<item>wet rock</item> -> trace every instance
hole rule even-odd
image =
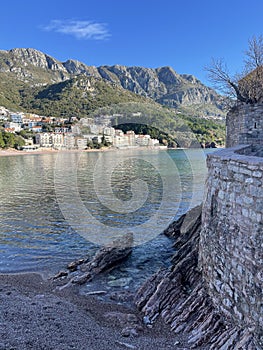
[[[109,274],[108,277],[109,280],[115,280],[118,278],[116,276],[112,275]]]
[[[144,283],[135,295],[135,302],[137,306],[145,315],[143,321],[148,327],[151,326],[155,318],[160,314],[166,324],[170,324],[172,331],[176,334],[183,333],[188,336],[188,349],[192,349],[199,348],[204,349],[208,348],[212,350],[239,349],[256,349],[251,334],[246,330],[241,330],[232,325],[224,316],[218,313],[205,289],[201,273],[198,268],[198,258],[199,240],[201,228],[201,208],[200,206],[193,209],[169,226],[165,233],[171,237],[176,238],[175,245],[176,252],[172,259],[172,267],[169,269],[163,269],[156,273]]]
[[[122,337],[134,337],[139,335],[140,334],[138,333],[143,331],[143,326],[142,328],[141,322],[135,314],[118,312],[109,312],[104,314],[105,319],[112,325],[118,326],[122,328],[121,333]]]
[[[148,326],[152,324],[152,323],[149,317],[148,316],[144,316],[143,319],[143,323]]]
[[[81,259],[71,262],[67,265],[67,269],[71,271],[72,272],[76,271],[78,267],[79,266],[85,263],[87,261],[84,259]]]
[[[91,279],[98,274],[112,267],[119,263],[125,259],[131,254],[132,250],[133,239],[133,235],[134,234],[130,233],[117,239],[113,241],[109,244],[103,247],[96,253],[94,257],[85,267],[86,272],[82,276],[75,278],[71,281],[74,283],[83,284]]]
[[[70,283],[77,284],[81,285],[91,280],[92,280],[93,276],[90,272],[86,272],[84,273],[72,278],[69,282],[70,285]]]
[[[67,277],[68,276],[68,272],[66,271],[59,271],[56,275],[51,278],[54,280],[64,277]]]
[[[118,324],[123,327],[129,325],[134,325],[138,323],[139,321],[138,317],[134,314],[118,312],[108,312],[104,314],[104,317],[109,321],[114,322]]]
[[[134,293],[132,293],[129,291],[121,291],[119,292],[114,292],[110,294],[110,299],[119,302],[125,302],[132,301],[134,297]]]
[[[87,292],[86,295],[102,295],[107,294],[107,291],[89,291],[91,292]]]
[[[111,287],[124,287],[129,285],[133,279],[131,277],[127,277],[125,278],[121,278],[114,280],[108,281],[108,285]]]
[[[131,337],[135,336],[135,337],[139,335],[138,330],[136,328],[132,327],[126,327],[122,329],[121,334],[124,337]]]
[[[123,272],[135,275],[140,273],[140,270],[136,268],[122,267],[124,268],[120,268],[120,271]]]
[[[124,260],[130,255],[132,251],[133,239],[133,233],[129,233],[114,240],[110,243],[106,245],[99,249],[95,255],[92,260],[87,263],[82,262],[82,259],[67,265],[72,267],[72,271],[76,271],[77,266],[82,265],[81,271],[77,271],[79,273],[71,279],[64,287],[65,287],[71,284],[77,284],[81,285],[93,279],[97,275],[102,272],[109,269],[114,266],[118,264]]]
[[[118,341],[116,341],[116,344],[120,345],[127,349],[137,349],[137,347],[131,344]]]

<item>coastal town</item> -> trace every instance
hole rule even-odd
[[[47,149],[62,150],[72,150],[99,149],[103,147],[110,147],[118,149],[140,147],[166,147],[161,145],[158,140],[153,138],[149,135],[140,134],[136,134],[132,129],[125,132],[112,126],[114,120],[122,115],[101,115],[94,118],[86,118],[78,119],[77,117],[65,118],[66,117],[54,118],[31,113],[17,112],[11,112],[4,107],[0,107],[0,122],[2,126],[2,132],[15,135],[19,135],[22,141],[17,148],[24,151],[29,150]]]

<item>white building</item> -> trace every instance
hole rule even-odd
[[[109,143],[113,144],[113,140],[115,136],[115,129],[112,127],[105,127],[103,130],[103,134],[106,141]]]
[[[126,132],[126,135],[122,130],[116,129],[115,134],[112,139],[113,139],[112,143],[114,147],[120,148],[129,147],[137,147],[135,146],[144,147],[153,147],[159,145],[159,141],[156,139],[151,139],[150,135],[136,135],[134,131],[131,130]]]
[[[94,118],[94,120],[95,124],[105,127],[109,127],[111,125],[111,121],[112,117],[111,115],[101,115]]]
[[[60,127],[55,127],[55,133],[66,133],[70,132],[69,128],[68,127],[58,126]]]
[[[21,130],[21,125],[22,125],[21,123],[13,122],[8,122],[6,123],[5,124],[5,128],[8,129],[13,129],[15,133],[16,132],[20,132]]]
[[[139,146],[149,146],[150,141],[151,139],[150,135],[136,135],[136,144]]]
[[[105,136],[109,136],[113,137],[115,134],[115,129],[112,127],[106,127],[103,129],[103,133]]]
[[[1,106],[0,107],[0,120],[8,120],[9,112],[5,107]]]
[[[136,137],[135,132],[130,130],[131,131],[127,131],[126,133],[127,141],[130,147],[136,146]]]
[[[37,125],[33,126],[29,129],[33,131],[34,132],[38,132],[36,133],[42,132],[42,126],[41,125],[39,126],[40,125]]]
[[[40,147],[51,148],[52,146],[52,140],[50,136],[50,133],[39,133],[35,135],[36,144],[37,144],[41,145],[40,146]]]
[[[88,140],[84,138],[77,138],[76,141],[76,145],[79,150],[83,150],[87,148],[87,142]]]
[[[23,114],[18,113],[14,113],[10,115],[10,116],[12,122],[22,124],[23,122]]]
[[[53,133],[51,134],[52,146],[53,148],[60,149],[64,146],[64,138],[63,134],[59,133]]]
[[[100,144],[102,141],[103,136],[101,135],[97,135],[93,137],[92,140],[94,142]]]
[[[83,126],[85,126],[89,127],[90,125],[94,125],[94,119],[90,118],[84,118],[80,119],[79,123]]]
[[[80,127],[77,125],[72,125],[71,128],[71,132],[75,135],[80,135],[81,133]]]
[[[41,147],[50,148],[61,149],[64,145],[64,138],[63,134],[55,133],[39,133],[35,135],[36,143],[37,145],[38,143]]]
[[[160,146],[160,144],[158,139],[150,139],[149,142],[149,146],[154,147]]]
[[[104,126],[99,125],[95,124],[93,125],[88,126],[90,127],[90,132],[93,134],[101,134],[103,132]]]
[[[64,147],[67,149],[74,149],[75,147],[75,138],[73,134],[72,133],[68,133],[64,135]]]

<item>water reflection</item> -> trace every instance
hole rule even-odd
[[[62,263],[90,253],[95,249],[94,245],[75,232],[64,218],[57,201],[54,185],[54,167],[56,163],[57,154],[37,154],[20,156],[0,158],[0,187],[1,191],[0,202],[1,209],[0,216],[0,271],[11,271],[34,270]],[[174,190],[178,189],[177,203],[171,202],[166,205],[172,209],[177,205],[179,209],[173,213],[178,217],[190,207],[201,202],[203,193],[203,186],[206,172],[202,150],[170,150],[169,157],[174,161],[179,172],[179,178],[166,165],[164,155],[165,151],[148,151],[143,153],[143,157],[139,162],[132,157],[116,167],[111,175],[111,189],[115,197],[123,201],[129,201],[132,197],[131,181],[139,178],[147,183],[149,196],[142,207],[134,212],[128,213],[119,213],[101,204],[94,187],[94,171],[98,157],[98,153],[82,153],[80,158],[78,153],[69,153],[64,155],[66,165],[69,158],[78,159],[77,182],[80,197],[86,208],[99,220],[104,224],[113,227],[125,228],[127,224],[136,226],[147,221],[154,211],[158,211],[163,197],[163,185],[161,176],[151,165],[151,158],[158,162],[160,168],[174,181]],[[103,183],[108,168],[116,157],[118,152],[103,152],[104,172],[96,175],[96,181]],[[64,188],[65,193],[69,191],[70,181],[65,181]],[[190,154],[191,162],[186,161]],[[109,195],[105,189],[105,196]]]

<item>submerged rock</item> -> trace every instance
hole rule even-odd
[[[81,270],[78,270],[77,273],[67,284],[83,284],[93,279],[97,275],[106,270],[118,264],[124,260],[130,255],[132,251],[133,241],[133,233],[129,233],[114,240],[110,243],[100,248],[95,255],[92,260],[87,262],[83,259],[68,264],[68,268],[73,272],[76,271],[78,266],[81,265]],[[127,278],[125,282],[123,278],[122,283],[130,283]],[[58,278],[57,275],[54,277]]]
[[[124,287],[129,285],[133,279],[130,277],[125,277],[117,279],[109,281],[108,280],[108,285],[111,287]]]

